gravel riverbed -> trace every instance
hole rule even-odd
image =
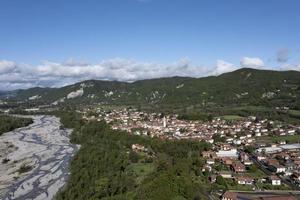
[[[61,124],[58,117],[50,116],[32,116],[34,123],[26,127],[16,129],[16,130],[3,134],[0,138],[0,157],[1,161],[0,168],[0,199],[9,200],[13,199],[22,200],[30,199],[39,200],[53,199],[54,195],[63,187],[67,180],[69,173],[69,164],[71,159],[79,148],[79,146],[70,143],[69,139],[70,129],[60,129]]]

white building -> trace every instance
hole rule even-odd
[[[275,186],[281,185],[281,180],[278,176],[274,176],[274,175],[270,177],[271,183],[273,185],[277,185]]]

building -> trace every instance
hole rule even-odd
[[[205,162],[210,165],[216,164],[215,163],[214,159],[209,159]]]
[[[223,177],[224,178],[232,178],[233,177],[231,172],[229,171],[222,171],[218,173],[220,174],[219,175]]]
[[[236,180],[238,184],[243,185],[252,185],[254,181],[254,179],[248,176],[239,176],[241,177],[236,177]]]
[[[241,173],[245,172],[245,167],[242,163],[238,162],[236,162],[232,164],[231,167],[235,173]]]
[[[275,165],[269,165],[269,169],[274,172],[277,173],[281,173],[286,171],[286,168],[284,166],[277,164],[273,164]]]
[[[223,195],[222,198],[222,200],[238,200],[237,195],[237,193],[233,192],[226,191]]]
[[[229,150],[221,150],[216,153],[218,158],[219,156],[220,158],[223,157],[237,158],[238,156],[238,154],[237,149],[233,149]]]
[[[132,144],[132,150],[137,151],[145,151],[146,149],[143,145],[137,144]]]
[[[271,184],[276,186],[281,185],[281,180],[278,176],[274,175],[270,176],[270,178]]]
[[[233,159],[226,157],[222,157],[221,160],[222,163],[229,166],[233,164]]]

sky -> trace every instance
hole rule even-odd
[[[300,0],[294,0],[42,0],[0,0],[0,90],[8,90],[38,86],[45,87],[57,87],[88,79],[128,81],[161,77],[184,76],[201,77],[211,75],[217,75],[244,67],[279,70],[300,70]]]

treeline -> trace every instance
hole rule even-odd
[[[182,114],[178,116],[178,119],[183,120],[196,120],[207,121],[211,121],[213,118],[214,117],[210,114],[204,113],[193,113],[189,114]]]
[[[63,112],[58,115],[65,126],[70,128],[74,128],[71,138],[72,142],[82,145],[80,149],[75,156],[71,164],[71,174],[68,183],[63,191],[58,194],[56,198],[60,200],[73,199],[134,199],[138,200],[143,199],[158,199],[162,200],[167,199],[207,199],[207,192],[210,186],[206,182],[206,178],[202,175],[201,170],[204,163],[200,155],[203,150],[210,149],[210,144],[204,142],[184,140],[176,141],[165,141],[158,139],[131,135],[125,132],[112,130],[105,122],[99,122],[95,121],[89,122],[81,120],[79,115],[73,112]],[[139,144],[144,146],[147,150],[144,152],[136,152],[131,149],[132,144]]]
[[[16,117],[4,115],[0,115],[0,135],[4,134],[3,133],[11,131],[17,128],[26,126],[32,123],[34,121],[30,118],[26,118]]]

